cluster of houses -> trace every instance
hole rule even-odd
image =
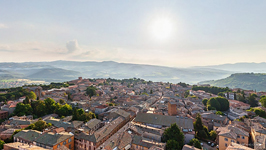
[[[218,96],[202,91],[192,91],[190,86],[183,87],[182,85],[159,82],[152,82],[148,84],[143,82],[135,83],[118,82],[112,81],[107,84],[105,79],[90,80],[79,78],[70,82],[71,86],[65,88],[44,90],[40,87],[24,87],[29,90],[34,91],[41,101],[49,97],[58,102],[62,100],[74,107],[83,109],[86,113],[90,111],[96,114],[97,118],[92,119],[87,122],[77,121],[71,121],[73,116],[70,116],[60,119],[57,114],[52,114],[41,117],[45,122],[53,125],[41,131],[31,130],[23,130],[13,136],[14,130],[23,129],[33,123],[38,121],[31,116],[14,116],[3,122],[0,128],[0,138],[3,140],[13,138],[13,142],[4,145],[4,149],[21,149],[25,150],[38,149],[44,149],[99,150],[126,150],[130,149],[137,150],[161,150],[165,149],[166,144],[161,142],[161,138],[165,129],[176,123],[184,134],[186,145],[191,139],[195,138],[195,133],[193,123],[198,113],[201,114],[203,124],[208,127],[208,131],[213,130],[218,134],[215,142],[221,150],[240,149],[247,149],[250,147],[257,149],[266,149],[266,120],[260,117],[256,117],[252,119],[246,119],[242,122],[234,120],[243,116],[250,115],[255,115],[245,111],[250,108],[249,104],[234,100],[229,100],[230,104],[230,109],[226,116],[218,115],[213,111],[207,111],[205,107],[202,103],[202,99],[209,98]],[[23,102],[25,96],[16,101],[9,101],[5,104],[1,106],[0,119],[6,119],[15,109],[17,103]],[[97,88],[96,95],[90,97],[85,93],[88,86],[93,86]],[[198,149],[192,146],[184,145],[183,150]],[[195,96],[190,96],[186,98],[183,96],[186,91]],[[254,143],[254,145],[249,144]]]

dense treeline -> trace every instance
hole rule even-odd
[[[221,92],[231,92],[231,91],[227,86],[226,88],[211,86],[195,86],[195,84],[192,88],[192,90],[197,91],[198,90],[202,90],[206,92],[211,93],[216,95]]]
[[[8,92],[4,94],[0,94],[0,101],[14,100],[19,98],[23,96],[29,96],[31,94],[28,90],[24,89],[21,87],[17,87],[17,88],[1,89],[0,90],[0,91],[4,91]]]
[[[48,90],[54,88],[58,88],[58,89],[62,87],[67,87],[71,85],[67,82],[62,82],[64,83],[51,83],[48,85],[41,85],[43,84],[37,85],[26,85],[22,87],[10,88],[8,88],[0,89],[0,92],[5,92],[7,93],[0,94],[0,101],[3,101],[14,100],[18,99],[23,96],[30,96],[30,92],[26,89],[23,89],[23,87],[30,87],[39,86],[43,88],[43,90]]]
[[[52,114],[54,113],[59,115],[60,117],[74,115],[75,118],[73,119],[83,121],[87,121],[91,119],[96,117],[94,113],[90,112],[89,113],[85,113],[84,111],[78,115],[74,114],[77,112],[75,111],[73,111],[72,106],[71,106],[67,104],[62,104],[58,103],[52,99],[50,98],[48,98],[44,100],[40,100],[29,102],[24,101],[23,103],[18,103],[15,110],[13,115],[21,116],[26,115],[32,115],[35,117],[33,118],[41,117],[48,114]],[[81,112],[81,110],[78,111]],[[81,117],[76,117],[79,116]]]
[[[61,82],[57,83],[51,82],[53,83],[51,83],[48,85],[41,85],[43,84],[37,85],[24,85],[27,87],[39,86],[42,87],[43,90],[47,90],[55,88],[60,89],[58,88],[65,87],[70,87],[68,86],[72,85],[67,82],[59,83]]]
[[[180,82],[177,84],[183,87],[186,87],[190,85],[182,82]]]

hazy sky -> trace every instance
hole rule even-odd
[[[266,54],[266,1],[262,0],[250,1],[252,0],[197,0],[168,1],[158,0],[134,0],[130,1],[122,0],[98,1],[56,0],[0,0],[0,62],[48,61],[59,60],[98,61],[106,61],[111,60],[119,62],[140,63],[181,67],[241,62],[264,62]]]

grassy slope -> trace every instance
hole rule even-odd
[[[232,88],[240,88],[244,89],[262,91],[266,91],[266,74],[258,73],[236,73],[238,74],[233,74],[230,76],[224,79],[210,81],[202,82],[200,83],[206,83],[210,84],[214,86],[227,87],[225,86]]]

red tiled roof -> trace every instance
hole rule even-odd
[[[250,106],[250,105],[236,100],[229,100],[230,105],[234,105],[234,104],[242,106]]]
[[[0,114],[4,113],[8,113],[8,111],[4,111],[0,110]]]
[[[100,105],[98,106],[94,107],[96,108],[103,109],[107,107],[106,105]]]

